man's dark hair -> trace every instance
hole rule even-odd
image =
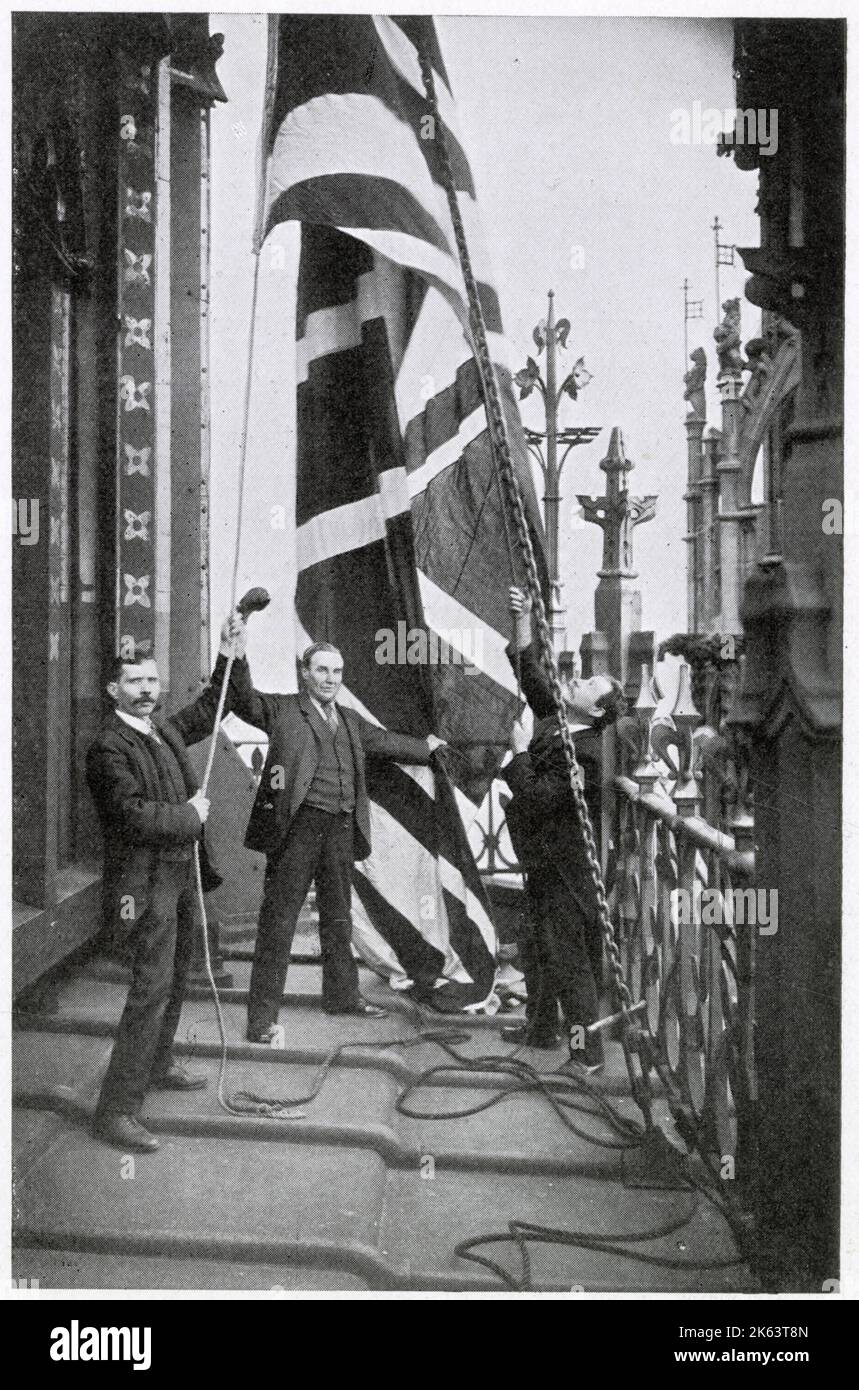
[[[108,672],[108,683],[116,682],[122,677],[123,667],[135,667],[154,659],[136,650],[133,655],[127,656],[117,655],[112,658]]]
[[[625,712],[626,702],[623,687],[620,681],[613,677],[608,676],[604,678],[610,682],[611,688],[596,701],[596,707],[602,711],[601,717],[596,721],[593,727],[599,731],[612,725]]]
[[[300,664],[303,669],[309,670],[311,661],[314,655],[322,651],[330,651],[342,655],[339,648],[332,644],[325,642],[317,642],[308,647],[301,656]]]

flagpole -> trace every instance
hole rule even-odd
[[[268,183],[268,158],[278,66],[278,27],[280,16],[270,13],[267,17],[267,55],[263,107],[257,157],[257,195],[253,242],[254,255],[259,256],[265,236],[265,225]]]
[[[683,286],[682,286],[684,298],[684,343],[683,366],[684,375],[688,368],[688,279],[684,278]]]
[[[239,453],[238,490],[235,540],[230,590],[229,612],[233,613],[236,606],[244,511],[246,468],[257,312],[261,251],[265,234],[268,152],[277,70],[278,15],[269,14],[267,33],[267,65],[262,118],[258,149],[257,183],[255,215],[251,249],[253,260],[252,286]],[[234,647],[230,653],[220,692],[214,728],[218,729],[223,713],[234,657]],[[207,790],[216,751],[217,739],[212,737],[201,786],[204,795]]]

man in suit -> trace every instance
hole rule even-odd
[[[300,665],[301,691],[297,694],[262,694],[253,687],[240,640],[234,670],[236,715],[268,735],[268,754],[245,838],[246,847],[267,854],[267,866],[249,991],[247,1037],[254,1042],[270,1043],[274,1037],[298,915],[312,883],[316,884],[322,966],[322,1003],[327,1013],[383,1017],[386,1013],[360,998],[357,967],[351,951],[351,882],[354,862],[370,854],[369,805],[365,781],[365,756],[380,757],[404,763],[425,764],[443,741],[430,734],[425,740],[386,731],[336,702],[344,675],[341,652],[327,643],[315,643],[304,652]]]
[[[596,900],[551,688],[531,634],[531,600],[515,587],[510,589],[510,601],[515,623],[514,643],[507,653],[519,671],[523,691],[536,720],[531,740],[521,717],[510,735],[513,757],[501,773],[514,793],[507,809],[507,823],[515,850],[526,877],[529,917],[519,944],[527,994],[526,1025],[501,1030],[506,1040],[538,1047],[556,1046],[559,1005],[571,1046],[571,1056],[592,1071],[604,1064],[600,1035],[588,1035],[584,1029],[597,1020],[602,948]],[[602,773],[601,732],[624,708],[621,684],[610,676],[566,681],[564,689],[566,717],[573,736],[586,802],[599,847]]]
[[[200,842],[201,877],[205,892],[221,883],[201,841],[210,803],[200,792],[185,749],[211,735],[231,634],[237,631],[237,618],[224,624],[219,658],[209,685],[196,700],[163,723],[152,720],[161,690],[156,661],[140,656],[115,658],[106,689],[115,707],[88,751],[86,766],[88,784],[98,812],[104,840],[103,906],[105,927],[115,951],[131,964],[132,980],[96,1108],[93,1130],[97,1137],[126,1151],[150,1152],[158,1148],[158,1141],[136,1118],[148,1089],[194,1090],[205,1085],[205,1079],[175,1064],[171,1055],[191,956],[195,918],[194,843]]]

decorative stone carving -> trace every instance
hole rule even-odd
[[[737,297],[724,302],[722,306],[724,317],[722,322],[714,331],[714,338],[716,342],[720,376],[739,376],[748,366],[742,356],[740,330],[740,302]]]
[[[694,365],[684,376],[684,399],[691,404],[687,416],[706,419],[705,384],[707,372],[707,360],[704,348],[698,347],[690,355],[690,359]]]

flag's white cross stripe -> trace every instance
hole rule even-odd
[[[395,336],[400,328],[388,295],[384,306],[380,301],[378,280],[375,272],[359,277],[359,299],[348,304],[315,311],[307,320],[304,335],[298,344],[298,382],[306,380],[310,362],[361,345],[363,323],[384,315],[394,358],[395,354]],[[436,396],[453,384],[458,368],[471,357],[470,350],[464,341],[454,357],[448,349],[438,364],[434,356],[421,357],[425,349],[432,347],[434,354],[439,352],[440,313],[439,306],[443,307],[448,335],[459,330],[457,321],[440,294],[431,288],[433,303],[429,315],[421,314],[404,356],[396,386],[398,412],[403,427],[420,414],[416,407],[422,388],[428,384]],[[411,499],[420,494],[434,477],[460,459],[466,446],[477,439],[486,428],[485,408],[481,405],[460,423],[457,435],[429,454],[425,462],[408,476],[408,491]],[[505,342],[500,335],[490,335],[500,350]]]
[[[401,270],[382,255],[377,253],[375,270],[357,278],[358,298],[348,303],[314,311],[307,318],[302,338],[297,343],[297,378],[299,385],[307,379],[310,363],[337,352],[353,349],[361,344],[363,325],[381,316],[385,319],[393,369],[396,374],[395,395],[402,430],[421,415],[423,405],[454,384],[458,370],[473,357],[458,319],[442,294],[433,285],[428,288],[418,319],[403,352],[400,346],[404,333],[402,313],[397,310],[402,297],[396,282]],[[505,336],[491,332],[488,337],[494,362],[506,367],[510,356]]]
[[[380,491],[371,496],[320,514],[297,530],[297,551],[299,571],[385,538],[387,521],[410,510],[405,470],[393,468],[379,475]],[[481,640],[470,643],[472,650],[461,655],[512,694],[517,693],[515,679],[505,654],[505,639],[485,619],[481,619],[434,583],[426,574],[418,570],[418,579],[427,626],[439,635],[467,631],[481,634]]]
[[[401,269],[382,256],[377,256],[374,269],[356,277],[356,299],[343,304],[317,310],[307,316],[302,338],[297,341],[297,385],[303,383],[308,377],[310,363],[334,353],[357,348],[362,343],[363,325],[384,317],[392,365],[395,372],[402,354],[405,329]],[[458,326],[458,320],[451,314],[454,324]]]
[[[385,537],[387,521],[411,510],[405,469],[388,469],[378,475],[378,491],[370,496],[329,510],[304,523],[296,532],[297,563],[299,571],[334,557],[363,547]]]

